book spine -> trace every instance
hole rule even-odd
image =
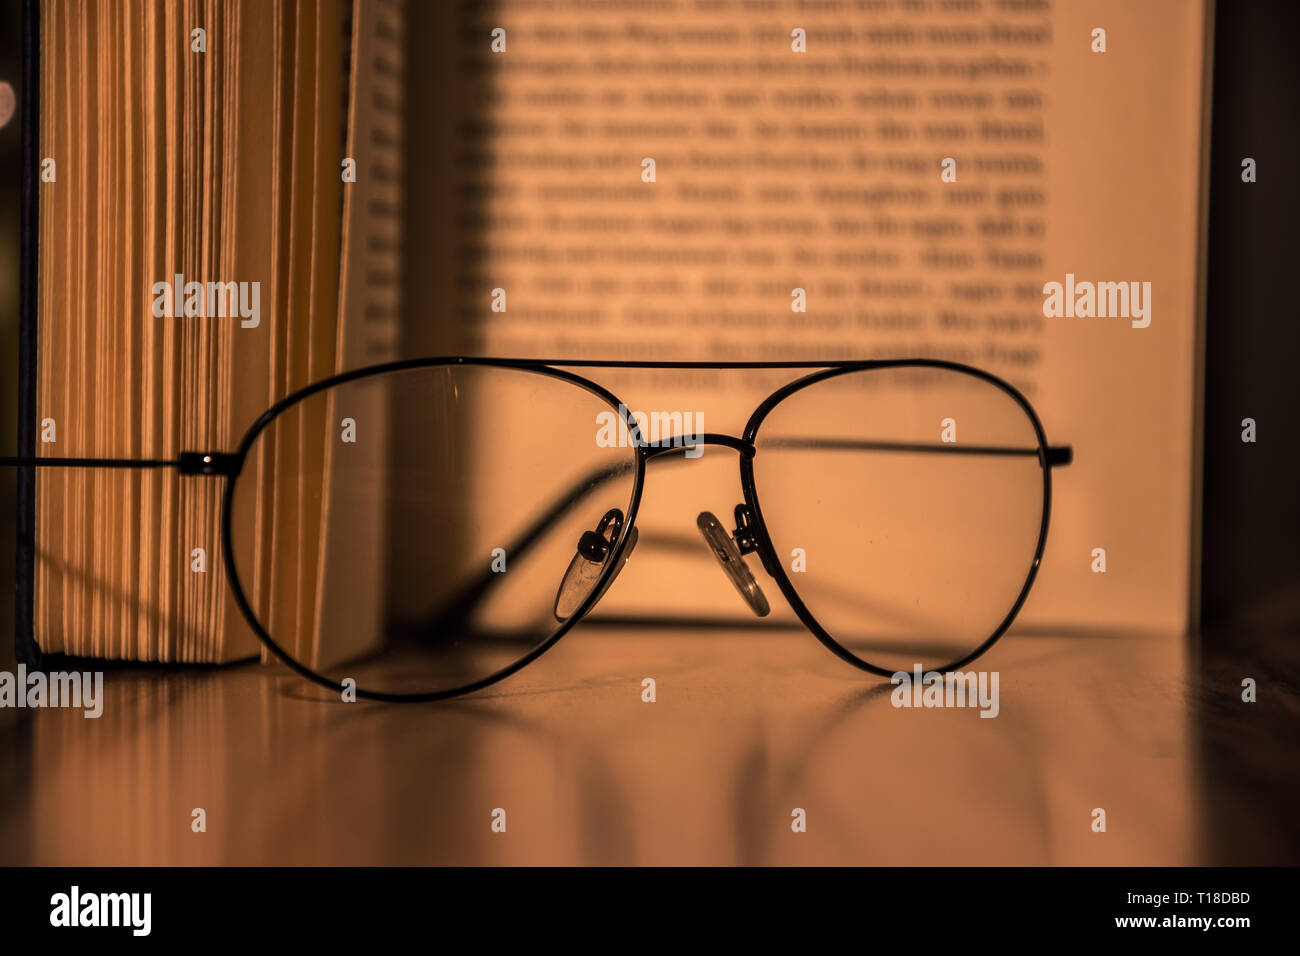
[[[18,355],[19,377],[17,439],[19,456],[35,455],[37,348],[37,292],[38,258],[40,87],[40,0],[23,0],[22,21],[21,164],[20,286]],[[34,634],[35,470],[30,467],[20,469],[17,478],[17,530],[15,578],[15,653],[19,662],[39,667],[40,653]]]

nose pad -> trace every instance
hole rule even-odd
[[[769,605],[758,584],[744,560],[731,535],[711,512],[704,511],[697,517],[697,526],[716,557],[724,572],[753,612],[760,617],[766,616],[770,610]]]
[[[625,520],[620,509],[611,509],[601,519],[594,531],[586,531],[580,538],[574,555],[559,586],[554,607],[554,615],[558,621],[566,621],[584,603],[614,552],[614,547]],[[619,565],[610,575],[600,593],[602,597],[627,562],[636,545],[638,536],[637,528],[632,527]]]

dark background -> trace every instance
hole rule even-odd
[[[1295,290],[1300,186],[1291,167],[1300,146],[1300,72],[1296,63],[1300,5],[1290,0],[1217,4],[1212,125],[1205,381],[1203,576],[1203,621],[1212,628],[1235,624],[1261,630],[1286,629],[1295,634],[1300,623],[1300,451],[1291,426],[1300,407],[1300,311]],[[1257,183],[1241,183],[1241,161],[1247,156],[1257,160]],[[1257,421],[1257,443],[1241,442],[1241,421],[1249,416]]]
[[[0,455],[16,454],[19,284],[20,172],[20,128],[22,116],[20,107],[9,123],[0,129]],[[0,669],[13,670],[14,658],[11,624],[14,618],[14,584],[16,496],[16,470],[0,467],[0,618],[5,622],[0,628]],[[21,61],[21,4],[15,0],[0,0],[0,80],[12,84],[21,103],[20,65]]]
[[[1208,848],[1216,862],[1294,864],[1300,855],[1300,827],[1294,811],[1300,776],[1293,748],[1300,735],[1300,451],[1292,424],[1300,409],[1300,315],[1295,290],[1300,185],[1290,167],[1297,152],[1300,81],[1296,50],[1300,35],[1300,5],[1291,0],[1254,0],[1217,4],[1211,148],[1205,383],[1202,568],[1201,699],[1196,709],[1205,791]],[[1241,703],[1241,682],[1246,676],[1257,680],[1259,699],[1253,706]],[[1241,182],[1241,161],[1247,156],[1257,160],[1257,183]],[[1256,419],[1257,442],[1241,442],[1241,420]]]

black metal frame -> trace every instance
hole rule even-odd
[[[221,510],[223,562],[236,603],[256,635],[282,662],[307,679],[340,693],[345,687],[303,665],[280,647],[258,620],[241,585],[235,563],[230,529],[235,486],[253,442],[281,413],[317,393],[356,380],[422,368],[469,366],[508,368],[561,379],[594,394],[623,416],[634,451],[634,481],[629,506],[611,556],[582,605],[560,625],[551,637],[508,666],[474,682],[455,689],[423,693],[391,693],[355,688],[357,698],[398,702],[430,701],[466,695],[501,681],[533,661],[550,648],[594,607],[619,567],[638,513],[648,461],[703,444],[729,447],[739,452],[739,471],[744,504],[736,507],[737,529],[732,533],[742,554],[756,553],[803,624],[834,654],[857,668],[888,678],[892,672],[863,661],[837,643],[817,621],[798,594],[776,552],[762,517],[753,471],[754,444],[763,421],[782,400],[814,384],[846,374],[881,369],[924,368],[948,370],[977,378],[1002,390],[1021,407],[1035,431],[1037,448],[1019,448],[867,442],[851,443],[862,449],[1035,456],[1043,474],[1042,514],[1037,544],[1025,581],[1010,610],[994,632],[970,654],[940,669],[955,670],[984,653],[1005,633],[1023,605],[1035,579],[1045,547],[1050,515],[1052,468],[1070,464],[1073,454],[1070,446],[1049,446],[1042,424],[1029,402],[1014,386],[985,371],[959,363],[933,359],[771,362],[700,362],[496,359],[452,356],[395,361],[344,372],[305,386],[272,405],[247,430],[234,452],[183,452],[174,459],[47,458],[38,456],[0,457],[0,467],[176,468],[181,475],[226,477]],[[691,437],[692,445],[684,445],[680,437],[651,444],[642,439],[632,414],[612,392],[568,368],[818,370],[783,386],[765,399],[751,415],[740,437],[710,433]]]

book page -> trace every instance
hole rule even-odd
[[[1033,402],[1051,443],[1074,446],[1075,464],[1056,472],[1048,548],[1021,625],[1183,629],[1191,599],[1194,430],[1204,7],[1180,1],[1071,4],[1034,0],[862,0],[817,4],[739,0],[672,0],[649,7],[562,2],[462,5],[454,24],[429,12],[420,40],[431,52],[424,111],[412,122],[413,154],[427,157],[426,176],[412,183],[411,271],[445,317],[407,332],[406,351],[603,359],[758,360],[936,357],[970,364],[1007,379]],[[738,433],[771,377],[673,373],[645,376],[592,373],[622,397],[659,408],[708,408],[708,430]],[[636,564],[655,561],[645,543],[601,607],[664,607],[663,594],[699,595],[698,570],[670,553],[638,589]],[[1126,315],[1045,315],[1048,282],[1074,292],[1074,281],[1134,289]],[[719,508],[741,500],[733,466],[718,481]],[[695,513],[683,498],[681,526],[689,537]],[[1094,571],[1095,549],[1106,550],[1107,571]]]
[[[246,430],[277,398],[336,371],[341,206],[342,2],[217,3],[193,22],[185,4],[138,5],[47,0],[42,9],[42,154],[52,158],[54,177],[41,192],[37,415],[45,424],[39,455],[61,457],[173,458],[182,451],[233,450]],[[174,470],[47,469],[37,472],[35,633],[42,650],[90,656],[171,662],[227,661],[255,655],[260,647],[234,601],[222,556],[222,482],[181,478]],[[299,553],[280,544],[303,523],[319,524],[321,507],[312,499],[298,513],[278,505],[297,486],[298,472],[283,467],[266,482],[253,463],[243,478],[246,487],[263,482],[255,519],[231,531],[251,601],[263,609],[273,572],[282,584],[272,627],[279,633],[312,636],[320,550],[314,534]],[[323,442],[314,434],[302,443],[303,487],[319,485]],[[281,429],[283,447],[297,446],[296,437]]]
[[[337,335],[337,371],[341,372],[394,359],[397,333],[401,226],[400,211],[402,98],[401,6],[370,0],[355,0],[351,9],[347,148],[343,176],[345,183],[339,286],[340,307]],[[320,550],[311,662],[315,667],[363,653],[380,632],[385,549],[384,499],[382,493],[391,447],[387,409],[377,393],[349,394],[346,409],[331,399],[325,421],[333,428],[346,416],[365,423],[365,466],[349,468],[338,458],[340,447],[333,439],[324,444],[323,506],[320,510]]]

